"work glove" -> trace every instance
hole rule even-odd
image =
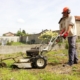
[[[69,35],[67,34],[69,33],[64,30],[63,29],[60,33],[60,37],[61,35],[64,39]]]
[[[68,32],[63,33],[63,36],[61,36],[65,39],[68,35]]]

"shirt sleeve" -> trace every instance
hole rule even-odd
[[[75,23],[75,17],[74,16],[70,16],[69,21],[69,25],[72,25],[72,27]]]

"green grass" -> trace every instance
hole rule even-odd
[[[52,51],[47,54],[48,57],[49,55],[48,60],[48,62],[51,63],[55,64],[64,63],[66,59],[67,62],[67,56],[68,56],[67,52],[68,54],[67,50],[58,50],[56,51]]]
[[[20,45],[25,45],[25,43],[17,42],[12,42],[11,45],[15,45],[13,46]]]
[[[11,59],[3,61],[4,62],[8,65],[7,66],[6,68],[0,68],[0,80],[80,80],[80,64],[76,65],[74,65],[71,69],[73,70],[69,73],[64,73],[66,74],[62,73],[63,74],[59,73],[56,73],[54,67],[58,68],[58,65],[62,65],[60,64],[67,62],[67,57],[68,53],[67,50],[59,50],[55,51],[52,51],[47,53],[46,56],[48,56],[48,63],[52,63],[55,65],[49,65],[49,64],[45,67],[47,68],[41,69],[12,69],[10,66],[15,62]],[[6,55],[0,54],[0,58],[1,56],[5,56],[3,57],[6,58],[13,56],[11,57],[19,56],[22,54],[20,53],[17,53],[13,54],[4,54]]]
[[[47,72],[46,73],[45,69],[43,73],[42,69],[39,73],[37,70],[37,73],[25,70],[20,69],[22,70],[14,70],[7,68],[8,69],[4,68],[3,68],[1,69],[0,70],[0,79],[5,80],[80,80],[79,76],[78,76],[75,74],[70,74],[72,75],[68,74],[58,74]]]

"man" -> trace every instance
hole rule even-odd
[[[76,29],[76,25],[74,16],[70,16],[70,9],[67,7],[66,6],[63,10],[62,14],[63,14],[60,27],[61,27],[63,31],[61,32],[61,36],[65,37],[64,38],[68,37],[69,51],[68,49],[69,58],[68,65],[72,66],[73,64],[77,64],[78,58],[77,59],[76,46],[76,37],[77,33]]]

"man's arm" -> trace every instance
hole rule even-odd
[[[74,26],[70,24],[69,25],[67,29],[68,34],[70,32],[72,27]]]
[[[69,20],[69,25],[67,29],[68,34],[69,33],[73,27],[75,23],[75,19],[74,16],[71,16]]]

